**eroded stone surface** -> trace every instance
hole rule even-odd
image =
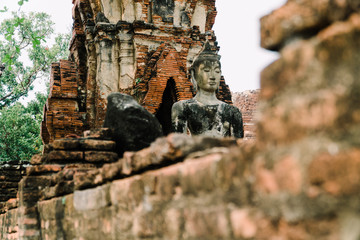
[[[162,129],[160,124],[155,117],[136,102],[131,96],[120,93],[112,93],[108,98],[107,112],[104,124],[104,127],[112,129],[115,142],[116,140],[117,147],[116,151],[121,154],[125,151],[134,151],[142,149],[149,146],[154,140],[162,135]]]

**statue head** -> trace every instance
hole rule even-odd
[[[196,91],[200,89],[207,91],[214,92],[218,89],[220,81],[221,76],[221,72],[220,55],[217,54],[217,52],[212,50],[209,42],[206,42],[204,48],[198,56],[194,61],[190,69],[191,80]]]

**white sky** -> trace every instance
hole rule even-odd
[[[222,72],[229,87],[232,92],[239,92],[247,90],[260,89],[260,71],[277,58],[277,54],[260,48],[260,28],[259,19],[273,10],[284,4],[287,0],[253,0],[249,1],[233,0],[217,0],[216,5],[218,14],[213,28],[215,32],[220,49]]]
[[[222,72],[228,85],[233,92],[239,92],[247,90],[256,89],[260,87],[259,81],[260,71],[275,59],[277,55],[269,51],[264,50],[259,47],[260,43],[260,33],[259,18],[269,13],[286,2],[286,0],[254,0],[250,1],[232,0],[217,0],[216,4],[218,13],[214,27],[215,33],[220,47],[220,51],[222,67]],[[47,12],[55,23],[55,32],[68,33],[72,25],[72,19],[71,15],[72,9],[72,0],[30,0],[22,6],[21,10],[28,11]],[[0,10],[6,5],[12,11],[18,10],[17,0],[0,0]],[[0,12],[0,21],[9,15]]]

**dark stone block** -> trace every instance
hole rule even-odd
[[[108,98],[108,103],[104,126],[113,130],[113,135],[117,145],[117,152],[121,154],[126,151],[137,151],[147,147],[157,138],[163,135],[161,126],[155,116],[150,113],[136,102],[131,96],[120,93],[111,93]]]

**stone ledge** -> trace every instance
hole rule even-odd
[[[54,164],[60,164],[97,163],[101,165],[104,163],[115,162],[118,158],[118,154],[114,152],[116,145],[115,141],[97,139],[85,138],[79,138],[73,139],[69,138],[67,139],[62,139],[56,140],[52,143],[45,146],[44,154],[39,161],[39,157],[35,157],[33,162],[37,164],[41,163]],[[94,133],[87,133],[87,136],[91,137],[95,135],[96,138],[104,137],[108,136],[107,130],[103,131],[101,129]]]
[[[115,163],[105,164],[102,168],[92,170],[86,173],[77,173],[74,175],[75,189],[83,189],[100,185],[112,180],[127,177],[144,171],[148,169],[161,168],[162,166],[174,164],[198,152],[204,151],[212,149],[213,151],[222,152],[225,148],[238,145],[236,140],[232,138],[221,138],[199,137],[191,137],[187,135],[179,134],[170,134],[169,136],[157,139],[151,146],[137,152],[125,152],[124,157]]]
[[[116,144],[114,141],[104,140],[89,139],[83,138],[85,139],[79,138],[81,139],[65,139],[55,140],[52,144],[52,146],[54,150],[79,150],[77,149],[84,150],[102,150],[100,151],[114,150],[116,146]]]

